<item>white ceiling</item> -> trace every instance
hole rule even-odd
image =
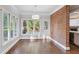
[[[46,14],[44,15],[49,14],[54,11],[59,7],[62,5],[15,5],[15,6],[19,11],[21,15],[31,15],[36,13],[37,14]]]

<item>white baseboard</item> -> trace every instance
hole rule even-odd
[[[20,39],[45,39],[42,37],[20,37]]]
[[[46,38],[49,39],[53,41],[53,42],[65,50],[70,50],[70,47],[67,47],[61,44],[55,40],[53,39],[49,36]],[[2,52],[1,54],[4,54],[12,48],[20,39],[17,39],[14,43],[10,45],[7,49]]]
[[[65,50],[70,50],[70,47],[67,47],[61,44],[55,40],[50,37],[48,38],[51,40],[56,44]]]
[[[8,48],[1,53],[1,54],[5,54],[6,53],[17,43],[20,39],[17,39],[16,41],[11,44]]]

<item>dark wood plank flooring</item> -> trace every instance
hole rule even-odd
[[[79,54],[79,46],[73,45],[71,43],[71,50],[66,52],[69,52],[67,53],[74,54]]]
[[[44,41],[40,39],[36,39],[33,41],[32,42],[28,39],[25,40],[21,39],[16,45],[15,43],[15,47],[14,45],[7,53],[8,54],[62,54],[63,52],[59,49],[51,42],[46,40]]]
[[[50,41],[44,40],[46,41],[44,41],[40,39],[35,39],[34,41],[30,41],[30,39],[22,39],[14,45],[7,53],[8,54],[79,54],[79,48],[74,47],[74,48],[69,51],[64,52],[62,51],[58,48]]]

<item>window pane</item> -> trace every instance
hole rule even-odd
[[[40,29],[40,25],[38,20],[34,20],[34,28],[35,30],[33,31],[38,32]]]
[[[8,30],[4,31],[4,41],[7,41],[8,39]]]
[[[13,30],[12,29],[10,34],[12,39],[13,35]]]
[[[15,18],[14,23],[15,27],[14,25],[15,29],[14,28],[15,32],[15,36],[19,35],[17,34],[18,30],[17,32],[18,26],[18,18]]]
[[[28,20],[27,24],[28,28],[28,30],[27,28],[28,32],[33,32],[33,20]]]
[[[48,22],[46,20],[44,23],[44,29],[47,30],[48,28]]]
[[[27,23],[25,19],[23,22],[23,34],[26,34],[27,30]]]
[[[12,15],[10,22],[10,36],[12,39],[13,35],[13,17]]]
[[[8,14],[4,13],[3,18],[3,28],[4,26],[3,31],[4,41],[7,41],[8,39]]]
[[[8,22],[7,15],[8,14],[4,14],[3,25],[4,25],[4,29],[7,29],[8,25],[7,20]]]

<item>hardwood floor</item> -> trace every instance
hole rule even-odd
[[[30,39],[23,40],[22,38],[18,43],[7,52],[7,54],[62,54],[63,52],[59,49],[51,42],[46,40],[44,41],[40,39],[36,39],[33,41],[28,40]]]
[[[70,54],[79,54],[79,46],[73,45],[71,43],[71,50],[67,52]]]

